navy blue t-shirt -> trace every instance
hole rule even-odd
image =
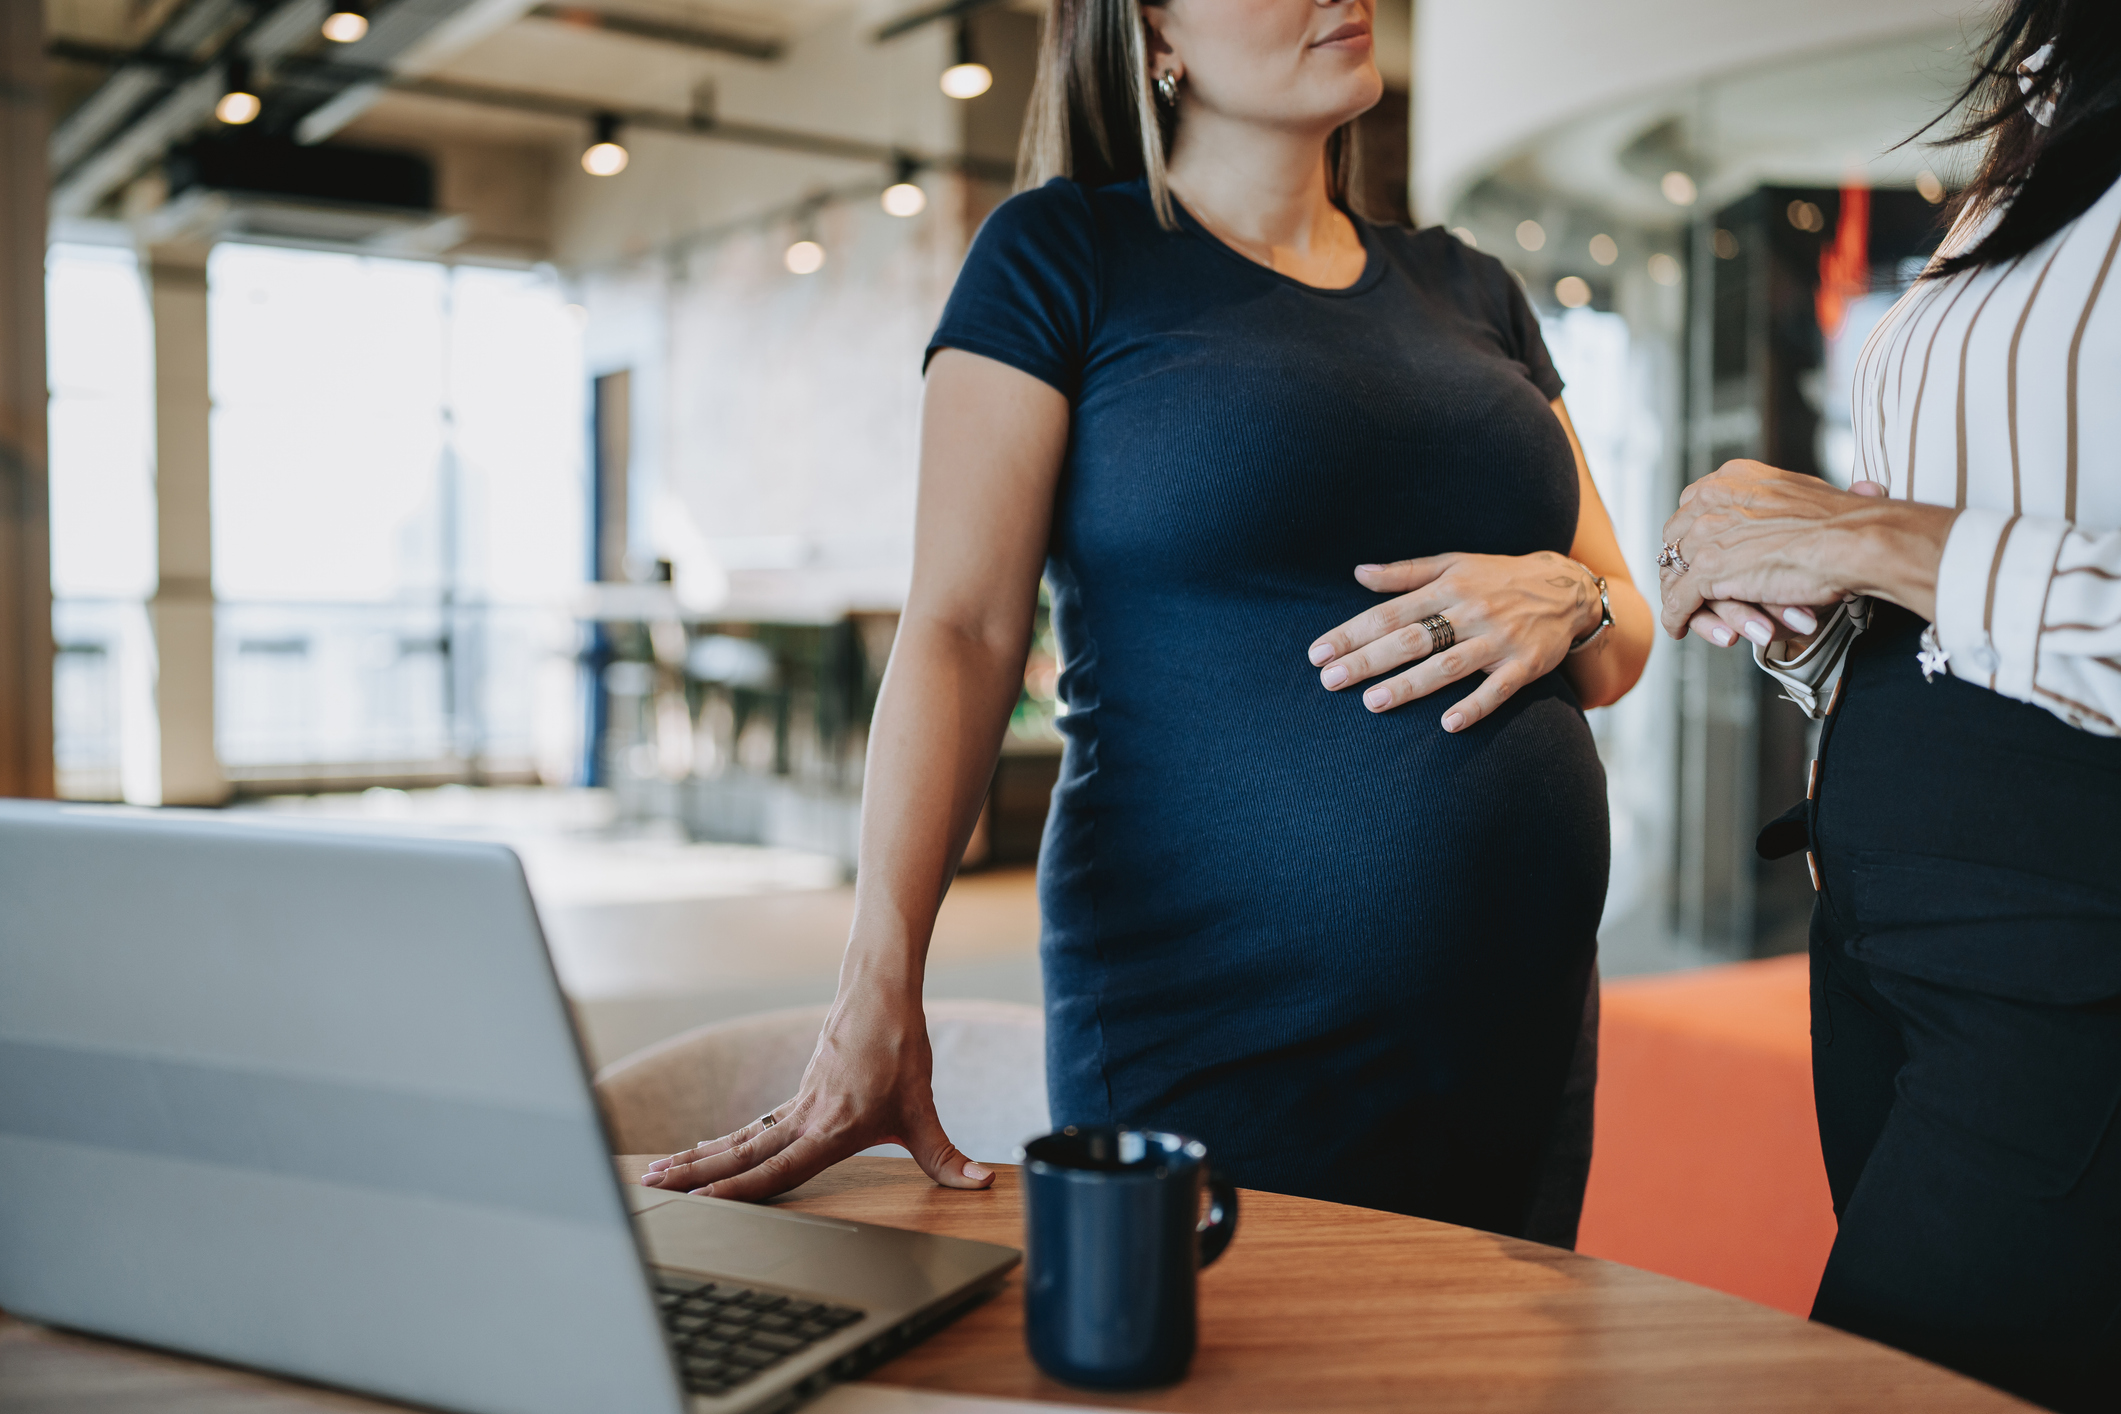
[[[1528,686],[1470,731],[1444,734],[1439,718],[1479,677],[1381,716],[1320,686],[1305,651],[1318,636],[1378,600],[1352,578],[1353,566],[1458,550],[1513,555],[1571,548],[1579,509],[1574,456],[1550,402],[1562,389],[1525,298],[1505,268],[1446,233],[1357,224],[1368,258],[1353,286],[1324,291],[1270,271],[1222,244],[1181,211],[1178,231],[1159,227],[1140,182],[1093,191],[1060,179],[999,206],[977,236],[932,342],[1018,367],[1068,396],[1073,416],[1046,567],[1060,656],[1065,754],[1039,868],[1054,1122],[1148,1124],[1198,1135],[1241,1184],[1410,1211],[1510,1232],[1520,1223],[1581,1016],[1607,874],[1604,779],[1581,711],[1559,671]]]

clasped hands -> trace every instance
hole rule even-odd
[[[1411,663],[1411,667],[1364,689],[1362,702],[1373,712],[1390,711],[1476,672],[1486,672],[1486,682],[1448,709],[1442,723],[1446,732],[1460,732],[1493,712],[1516,691],[1559,666],[1573,643],[1598,627],[1603,616],[1594,575],[1584,565],[1554,552],[1520,556],[1447,554],[1355,569],[1356,579],[1372,591],[1397,593],[1320,637],[1308,650],[1323,687],[1336,692]],[[1448,619],[1456,639],[1438,652],[1434,634],[1422,622],[1436,614]]]
[[[1808,637],[1818,630],[1820,610],[1857,594],[1873,594],[1933,619],[1936,570],[1955,510],[1889,498],[1884,484],[1860,480],[1847,492],[1813,476],[1790,473],[1753,460],[1735,460],[1687,487],[1663,531],[1665,544],[1677,549],[1682,564],[1660,565],[1661,625],[1673,639],[1692,632],[1721,647],[1743,636],[1760,645]]]

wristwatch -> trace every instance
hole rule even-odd
[[[1567,651],[1571,655],[1584,651],[1614,625],[1606,577],[1593,575],[1593,579],[1596,585],[1601,609],[1601,622],[1586,634],[1573,642]]]

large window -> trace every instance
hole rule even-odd
[[[57,650],[54,673],[57,772],[61,795],[109,799],[128,793],[122,768],[130,761],[136,770],[153,762],[152,660],[142,603],[152,592],[156,574],[153,478],[151,338],[146,299],[131,250],[62,244],[51,249],[47,263],[48,365],[54,627]]]
[[[210,266],[216,591],[221,601],[219,752],[232,776],[523,772],[542,754],[560,760],[572,735],[566,627],[553,619],[585,567],[579,335],[553,282],[533,274],[233,245],[218,249]]]
[[[209,262],[217,748],[237,784],[564,772],[576,749],[574,633],[566,602],[585,575],[585,500],[580,336],[554,280],[542,274],[227,244]],[[128,763],[147,755],[123,728],[143,713],[144,600],[154,586],[150,344],[145,300],[131,252],[58,247],[51,262],[55,586],[62,653],[58,703],[64,790],[73,795],[119,795]]]

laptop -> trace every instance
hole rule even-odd
[[[466,1414],[781,1410],[888,1357],[999,1288],[1019,1253],[996,1246],[622,1184],[517,858],[500,845],[255,823],[218,815],[0,801],[0,1309],[25,1318]]]

